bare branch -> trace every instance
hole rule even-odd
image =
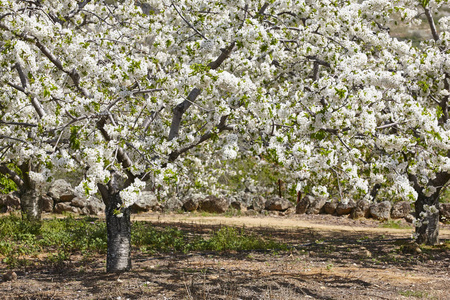
[[[208,40],[205,36],[192,25],[181,13],[177,7],[172,0],[172,6],[174,7],[178,14],[189,27],[193,29],[196,33],[202,37],[203,39]]]
[[[63,65],[59,59],[39,41],[39,39],[34,36],[28,34],[24,32],[22,33],[18,33],[12,30],[3,24],[0,24],[0,28],[1,28],[30,43],[34,43],[43,54],[60,70],[70,76],[73,82],[77,88],[85,97],[90,98],[90,95],[86,88],[80,87],[80,76],[75,68],[70,71],[63,69]]]
[[[28,144],[30,143],[26,141],[21,139],[8,136],[4,135],[0,135],[0,139],[7,139],[16,141],[21,142],[27,144]]]
[[[263,15],[264,14],[266,9],[268,8],[270,4],[267,2],[265,2],[258,12],[259,15]]]
[[[442,98],[439,105],[442,111],[441,121],[444,125],[446,123],[449,118],[448,105],[449,99],[450,101],[450,96],[448,95]],[[450,92],[450,85],[449,81],[450,79],[447,73],[444,79],[444,87],[447,92]]]
[[[162,105],[160,109],[156,112],[153,112],[144,122],[142,126],[143,127],[143,131],[146,132],[148,129],[150,125],[161,111],[165,108],[165,105]]]
[[[227,48],[223,49],[221,49],[222,51],[221,55],[214,61],[209,63],[208,65],[212,70],[219,68],[225,59],[227,59],[233,50],[234,47],[236,43],[234,40]]]
[[[393,127],[400,124],[399,122],[395,122],[393,123],[387,124],[376,127],[376,129],[383,129]]]
[[[28,95],[28,93],[21,87],[15,84],[8,82],[6,82],[6,84],[14,88],[19,91],[24,93]]]
[[[179,150],[173,151],[173,152],[169,154],[169,162],[173,162],[176,159],[182,154],[195,147],[207,140],[211,138],[213,135],[211,131],[208,131],[208,132],[204,134],[200,137],[199,141],[195,143],[185,147]],[[233,130],[233,127],[226,125],[226,121],[228,117],[228,115],[224,116],[222,116],[220,121],[216,128],[221,132],[227,130]]]
[[[332,66],[327,62],[318,58],[315,56],[306,56],[306,58],[312,60],[316,63],[320,65],[322,65],[329,68]]]
[[[160,91],[166,90],[162,88],[154,88],[156,89],[143,90],[133,91],[131,92],[133,95],[142,94],[150,93]]]
[[[77,2],[77,8],[72,11],[66,16],[65,15],[64,19],[69,19],[76,15],[79,12],[84,8],[84,6],[88,4],[91,0],[84,0],[86,1]]]
[[[439,35],[436,28],[435,23],[430,10],[429,7],[424,7],[426,17],[430,27],[433,37],[434,40],[437,41],[439,40]]]
[[[177,136],[178,136],[179,131],[182,118],[183,115],[201,93],[201,89],[195,88],[189,93],[189,94],[187,98],[181,103],[176,106],[173,111],[173,115],[172,122],[169,134],[168,140],[171,140]]]
[[[129,171],[129,169],[133,164],[133,163],[125,151],[120,147],[118,147],[116,157],[119,162],[125,170],[127,174],[128,178],[128,182],[131,184],[134,180],[135,176]],[[97,122],[97,127],[100,131],[105,140],[108,141],[108,142],[112,140],[111,136],[108,134],[104,128],[107,119],[108,118],[104,117]]]
[[[27,79],[23,71],[19,62],[17,62],[14,67],[15,67],[18,72],[22,87],[25,89],[26,89],[27,85]]]
[[[16,62],[15,67],[18,72],[21,82],[23,90],[21,91],[29,95],[27,91],[26,93],[27,84],[27,80],[20,63]],[[31,97],[31,102],[36,111],[40,118],[44,117],[46,114],[41,104],[35,97]]]
[[[314,61],[313,66],[313,81],[317,81],[319,78],[319,69],[320,67],[318,62],[316,61]]]
[[[1,120],[0,119],[0,124],[11,125],[15,126],[32,127],[36,127],[39,125],[34,124],[19,122],[5,122]]]

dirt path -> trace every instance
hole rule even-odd
[[[402,220],[397,220],[399,225],[407,228],[386,228],[380,227],[381,223],[372,219],[367,219],[353,220],[346,217],[338,217],[327,215],[292,215],[287,217],[269,216],[234,216],[230,217],[219,215],[207,216],[203,216],[195,214],[150,214],[132,215],[132,220],[139,221],[148,221],[154,223],[168,223],[166,224],[180,223],[206,225],[221,225],[241,227],[265,227],[285,230],[306,229],[324,232],[347,232],[355,234],[360,233],[360,234],[369,233],[372,235],[385,235],[403,237],[410,237],[413,231],[412,225]],[[450,225],[441,225],[440,234],[440,239],[450,239]]]
[[[438,247],[425,247],[417,248],[409,241],[413,228],[399,229],[381,228],[379,222],[367,219],[355,220],[344,217],[336,217],[325,215],[265,216],[251,216],[229,217],[216,215],[202,216],[198,214],[141,214],[132,216],[133,220],[152,222],[155,227],[176,227],[186,233],[209,234],[222,225],[244,227],[246,231],[265,238],[273,238],[292,246],[291,251],[238,251],[175,253],[148,253],[134,249],[132,258],[134,270],[120,274],[108,274],[104,272],[105,256],[96,256],[86,262],[80,257],[72,257],[64,268],[25,268],[17,269],[18,280],[11,282],[0,282],[0,299],[153,299],[157,300],[238,299],[250,300],[343,299],[447,299],[450,283],[450,242]],[[450,239],[450,227],[443,224],[440,235],[442,239]],[[4,273],[8,267],[0,262],[0,273]],[[411,226],[403,221],[395,221],[398,226]]]

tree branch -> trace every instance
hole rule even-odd
[[[21,82],[23,90],[21,91],[29,95],[29,94],[26,90],[28,84],[27,83],[27,79],[19,62],[15,63],[15,67],[18,72]],[[35,109],[40,118],[43,118],[46,114],[41,104],[35,97],[31,97],[31,101],[32,105]]]
[[[331,65],[327,62],[318,58],[315,56],[306,56],[306,58],[314,61],[314,63],[316,63],[320,65],[322,65],[326,67],[331,68]]]
[[[208,66],[212,69],[214,70],[220,67],[220,66],[226,58],[227,59],[233,50],[234,47],[236,43],[234,40],[227,48],[221,49],[222,51],[221,55],[214,61],[209,63]]]
[[[169,141],[176,137],[179,133],[182,116],[195,101],[200,94],[202,90],[198,88],[193,88],[189,94],[186,100],[176,106],[173,111],[174,115],[173,114],[172,122],[168,138]],[[236,43],[234,40],[227,48],[223,49],[219,57],[214,61],[209,63],[208,66],[212,69],[216,69],[220,67],[220,66],[231,53]]]
[[[0,139],[8,139],[24,143],[25,144],[30,144],[27,141],[20,139],[4,135],[0,135]]]
[[[4,175],[9,177],[15,183],[19,189],[22,189],[24,186],[24,182],[17,173],[13,171],[4,164],[0,164],[0,173]]]
[[[268,8],[270,4],[267,2],[265,2],[258,12],[259,15],[263,15],[264,14],[266,9]]]
[[[189,94],[186,100],[176,106],[173,111],[173,117],[168,139],[169,141],[178,136],[179,131],[182,118],[183,115],[201,93],[201,89],[197,88],[194,88]]]
[[[178,14],[189,27],[193,29],[196,33],[202,37],[203,39],[208,40],[205,36],[192,25],[181,13],[177,7],[172,0],[172,6],[174,7]]]
[[[133,163],[125,151],[120,147],[117,148],[116,157],[117,159],[124,169],[127,174],[129,181],[130,179],[130,185],[134,180],[135,176],[129,171],[129,169],[133,164]],[[104,128],[107,118],[106,116],[102,118],[97,122],[97,127],[106,141],[111,141],[112,139],[109,135]]]
[[[433,37],[434,40],[437,41],[439,40],[439,35],[436,28],[435,23],[430,11],[429,7],[424,7],[426,17],[430,27]]]
[[[36,127],[38,126],[37,124],[33,124],[21,122],[5,122],[1,120],[0,119],[0,124],[10,125],[15,126],[32,127]]]
[[[203,134],[198,142],[185,147],[179,150],[173,151],[173,152],[169,154],[169,162],[172,162],[176,160],[180,155],[197,146],[207,140],[211,138],[213,134],[212,133],[211,131],[206,132],[208,133]],[[227,130],[233,130],[233,128],[229,126],[226,125],[226,121],[228,117],[228,115],[224,116],[222,116],[220,121],[216,128],[221,132]]]
[[[442,113],[441,119],[440,121],[444,124],[446,123],[449,118],[448,107],[448,103],[450,96],[448,95],[446,96],[444,96],[440,102],[439,106],[441,107]],[[450,93],[450,85],[449,81],[450,79],[448,75],[446,73],[446,76],[444,78],[444,89]]]

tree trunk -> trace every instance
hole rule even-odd
[[[40,221],[42,212],[42,199],[39,191],[35,189],[28,189],[21,193],[20,192],[21,200],[21,204],[22,216],[31,221]]]
[[[416,228],[415,232],[416,234],[416,240],[419,244],[436,245],[439,241],[439,199],[441,190],[450,181],[450,173],[443,172],[435,173],[435,179],[428,181],[427,187],[436,189],[432,195],[426,196],[423,192],[423,187],[419,184],[416,176],[410,175],[409,179],[413,182],[414,188],[418,194],[418,197],[415,203],[415,211],[416,219],[420,222]]]
[[[416,219],[421,221],[420,226],[416,226],[417,243],[421,244],[434,245],[439,244],[439,190],[427,198],[422,192],[419,193],[418,198],[415,203],[415,209]],[[432,206],[436,207],[436,210],[432,211],[424,209],[424,205]]]
[[[131,270],[131,231],[130,208],[121,208],[123,203],[119,193],[120,191],[118,176],[113,175],[107,186],[100,184],[98,186],[105,204],[105,210],[107,230],[107,257],[106,268],[107,272],[121,272]]]
[[[40,221],[42,212],[42,200],[41,195],[42,189],[36,185],[30,177],[29,174],[33,169],[32,161],[27,161],[22,164],[19,167],[22,173],[22,180],[14,180],[18,186],[20,191],[22,215],[29,220],[34,221]]]

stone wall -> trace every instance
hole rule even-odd
[[[296,214],[330,214],[338,216],[348,216],[355,219],[360,218],[373,218],[381,221],[389,219],[397,219],[404,218],[411,223],[414,219],[411,203],[406,201],[393,203],[386,201],[372,203],[366,200],[343,202],[307,195],[298,201],[296,205],[286,199],[278,197],[266,198],[249,193],[242,193],[234,197],[217,197],[213,196],[203,197],[188,197],[182,200],[172,199],[160,202],[152,191],[142,191],[140,199],[130,207],[134,213],[154,211],[177,212],[182,210],[187,212],[202,211],[213,213],[223,213],[230,210],[238,211],[244,215],[271,214],[285,215]],[[101,200],[95,197],[88,199],[76,196],[73,187],[66,180],[60,179],[53,182],[49,188],[47,193],[41,197],[44,212],[51,213],[61,213],[66,212],[83,215],[104,215],[105,204]],[[16,192],[5,195],[0,195],[0,212],[8,212],[20,209],[20,197]],[[440,204],[441,221],[450,223],[450,203]]]

